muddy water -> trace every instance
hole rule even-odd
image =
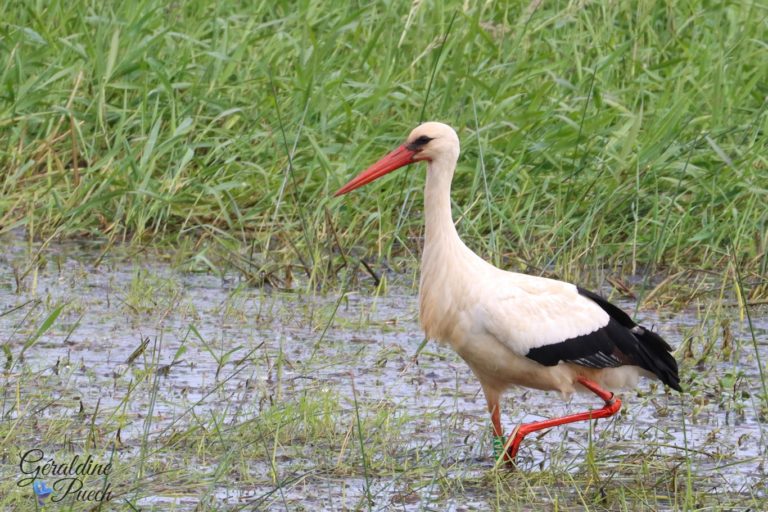
[[[452,479],[477,480],[490,469],[488,419],[480,389],[466,366],[448,349],[429,342],[416,360],[414,356],[422,340],[417,321],[415,293],[410,286],[393,287],[385,296],[375,297],[367,287],[344,295],[288,293],[248,287],[235,274],[222,276],[175,271],[161,256],[107,257],[96,266],[100,248],[79,243],[49,247],[39,268],[16,281],[29,259],[29,247],[14,241],[0,260],[0,332],[14,359],[3,375],[2,421],[17,419],[13,406],[16,383],[24,372],[43,376],[55,400],[36,414],[40,418],[55,418],[100,409],[99,422],[118,409],[127,419],[121,428],[122,458],[136,456],[142,443],[162,438],[214,410],[226,423],[246,420],[278,403],[295,401],[298,396],[332,394],[343,406],[341,421],[350,421],[356,400],[362,417],[387,411],[399,434],[393,456],[405,460],[438,457]],[[714,358],[705,365],[685,368],[684,382],[691,394],[668,394],[644,382],[638,392],[624,393],[625,411],[618,420],[600,423],[592,434],[587,423],[557,429],[523,444],[521,467],[529,472],[556,466],[578,469],[591,435],[602,457],[618,461],[650,451],[724,492],[751,495],[765,493],[767,433],[759,420],[761,383],[750,333],[735,307],[727,318],[737,349],[729,360]],[[493,503],[493,490],[477,486],[453,497],[428,477],[417,485],[398,478],[324,475],[297,479],[270,502],[263,497],[275,493],[272,471],[281,479],[307,471],[314,459],[311,445],[302,450],[288,450],[275,462],[253,460],[250,470],[265,477],[247,485],[216,485],[212,498],[232,505],[254,503],[335,509],[359,506],[367,485],[378,506],[414,510],[436,506],[443,510]],[[505,425],[560,415],[599,405],[585,396],[564,405],[556,394],[511,389],[503,403]],[[674,344],[704,324],[699,308],[658,317],[651,312],[641,312],[638,319],[653,325]],[[153,491],[133,491],[136,504],[161,507],[173,503],[181,510],[194,507],[196,496],[156,486]],[[758,314],[753,314],[761,360],[768,361],[768,323]],[[56,322],[17,359],[53,308],[67,304]],[[40,390],[27,380],[20,386],[21,399],[35,400]],[[130,393],[132,382],[149,382],[141,393]],[[340,447],[330,447],[325,463],[338,456]],[[145,343],[144,351],[132,358],[132,354]]]

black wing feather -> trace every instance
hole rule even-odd
[[[598,304],[610,317],[606,325],[588,334],[568,339],[561,342],[532,349],[525,356],[547,366],[552,366],[564,361],[594,368],[606,368],[624,365],[636,365],[657,375],[662,382],[676,390],[681,391],[677,363],[670,353],[673,348],[657,334],[637,324],[622,310],[595,293],[578,287],[578,293]]]

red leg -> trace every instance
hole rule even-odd
[[[503,432],[500,420],[500,414],[499,405],[500,404],[496,403],[492,405],[491,411],[491,417],[494,435],[495,436],[503,436]]]
[[[504,435],[501,423],[500,416],[499,393],[494,388],[487,388],[483,387],[486,397],[488,409],[491,416],[492,427],[493,431],[493,452],[494,460],[498,460],[503,454],[505,462],[509,460],[505,447],[507,443],[507,439]]]
[[[613,415],[621,409],[621,400],[612,393],[601,388],[594,382],[583,377],[579,377],[578,382],[604,400],[605,404],[601,409],[593,410],[557,418],[519,425],[511,435],[512,441],[508,444],[506,460],[513,461],[519,449],[520,443],[525,436],[533,432],[565,424],[576,422],[608,417]]]
[[[493,458],[497,463],[503,455],[504,462],[511,463],[513,460],[506,449],[508,439],[504,436],[500,420],[500,411],[498,401],[494,404],[489,406],[493,428]]]

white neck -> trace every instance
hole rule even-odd
[[[446,340],[452,324],[450,310],[445,308],[451,304],[456,304],[463,300],[461,293],[457,296],[457,290],[465,289],[465,279],[471,279],[473,274],[473,261],[478,258],[466,247],[459,237],[452,218],[450,195],[452,179],[458,154],[458,146],[455,153],[446,158],[429,162],[424,196],[425,240],[421,264],[420,291],[420,321],[428,338]]]
[[[450,196],[451,190],[451,184],[455,168],[456,158],[446,158],[444,159],[431,161],[428,165],[424,196],[425,234],[425,249],[460,242],[452,217]]]

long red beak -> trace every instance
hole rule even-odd
[[[377,179],[397,169],[417,161],[413,158],[416,152],[408,149],[404,144],[382,158],[377,162],[354,178],[345,185],[334,194],[335,197],[345,194]]]

